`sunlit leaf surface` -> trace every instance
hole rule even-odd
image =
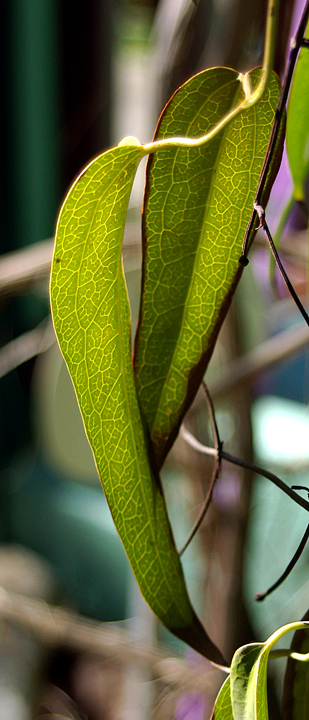
[[[306,47],[301,49],[295,70],[288,104],[286,140],[288,157],[294,185],[294,195],[296,200],[305,200],[305,181],[309,172],[309,60],[309,49]],[[309,38],[309,22],[305,33],[305,37]]]
[[[231,691],[233,714],[234,720],[268,720],[267,697],[267,689],[266,685],[267,671],[268,652],[265,644],[259,643],[244,646],[238,649],[234,655],[231,667]]]
[[[220,663],[224,662],[220,652],[208,637],[193,610],[189,600],[179,559],[174,543],[159,478],[151,472],[133,375],[130,348],[130,313],[121,260],[122,242],[127,206],[136,168],[144,153],[140,145],[119,147],[105,153],[92,162],[72,187],[62,207],[58,221],[51,284],[51,300],[54,323],[61,349],[72,377],[88,436],[111,511],[142,593],[153,610],[168,628],[210,659]]]
[[[230,677],[232,706],[234,720],[268,720],[267,689],[267,665],[270,652],[279,639],[292,630],[295,630],[302,626],[302,621],[282,626],[263,643],[256,643],[243,646],[236,651],[232,660]],[[308,705],[304,706],[299,699],[299,708],[305,713],[298,715],[286,715],[287,719],[296,717],[301,720],[308,717]],[[297,688],[296,692],[301,694],[305,689],[303,681]],[[298,665],[309,663],[297,660]],[[302,627],[306,627],[304,622]]]
[[[293,659],[289,658],[287,662],[287,666],[284,680],[283,695],[283,720],[306,720],[309,715],[309,662],[300,662]],[[305,654],[309,652],[309,636],[308,629],[295,631],[291,645],[291,651]],[[309,617],[309,612],[307,612],[303,619],[308,621]]]
[[[150,431],[157,463],[160,467],[177,433],[184,414],[193,400],[210,358],[216,338],[230,303],[230,298],[241,274],[238,262],[241,252],[243,238],[251,213],[259,176],[266,151],[279,94],[279,81],[273,73],[264,97],[257,105],[243,112],[209,143],[199,148],[164,150],[151,157],[148,163],[143,221],[143,242],[144,248],[142,302],[135,351],[134,364],[137,388],[141,403]],[[162,114],[156,133],[157,138],[179,135],[194,137],[204,134],[243,97],[241,84],[235,71],[224,68],[215,68],[201,73],[190,80],[176,92]],[[259,71],[253,71],[250,78],[256,83]]]
[[[216,699],[215,705],[211,719],[212,720],[233,720],[233,716],[231,700],[230,685],[230,677],[228,676],[222,686],[218,695]]]

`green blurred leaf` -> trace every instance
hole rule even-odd
[[[233,720],[233,716],[231,699],[230,686],[230,676],[228,676],[221,687],[218,696],[217,696],[211,720]]]
[[[241,252],[243,238],[251,213],[259,177],[269,139],[280,88],[278,78],[272,73],[265,96],[253,107],[243,112],[209,143],[197,148],[170,148],[155,154],[148,162],[143,221],[143,237],[144,253],[141,309],[135,348],[134,365],[137,389],[151,435],[158,467],[160,467],[178,431],[181,422],[196,393],[212,353],[216,339],[242,271],[238,263]],[[213,68],[192,78],[176,92],[161,115],[155,138],[179,135],[197,137],[205,133],[243,97],[241,84],[235,71],[224,68]],[[258,81],[259,71],[253,71],[250,76],[254,84]]]
[[[294,193],[295,199],[301,201],[305,199],[305,191],[304,186],[309,170],[309,124],[308,120],[309,116],[309,49],[306,47],[301,49],[299,55],[295,70],[288,104],[286,140],[287,152],[294,185]],[[309,22],[306,29],[305,37],[309,38]]]
[[[136,169],[145,152],[131,140],[129,144],[108,151],[93,161],[81,175],[71,189],[62,207],[58,221],[51,284],[51,301],[54,323],[60,346],[73,380],[88,437],[113,517],[143,595],[153,610],[169,629],[207,657],[220,664],[225,663],[220,652],[208,637],[193,610],[189,600],[181,566],[172,535],[159,478],[151,471],[133,375],[131,359],[130,313],[121,259],[123,233],[129,196]]]
[[[309,663],[297,661],[288,657],[283,689],[283,720],[307,720],[309,713]],[[296,630],[291,645],[291,651],[305,654],[309,652],[309,634],[307,629]],[[303,620],[309,620],[309,610],[304,616]]]

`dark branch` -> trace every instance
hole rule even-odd
[[[208,407],[210,418],[215,446],[219,456],[220,456],[220,452],[222,448],[222,442],[221,442],[218,428],[215,413],[213,402],[209,391],[208,387],[203,380],[202,385],[205,395]]]
[[[212,474],[210,483],[206,497],[201,510],[195,523],[185,543],[179,552],[179,556],[181,556],[188,546],[192,540],[196,533],[200,527],[210,505],[212,498],[214,486],[219,474],[220,469],[220,465],[219,458],[216,458]]]
[[[264,208],[260,205],[254,203],[254,207],[259,217],[260,222],[260,226],[263,230],[265,234],[274,258],[282,276],[293,299],[307,324],[309,327],[309,317],[301,302],[288,277],[282,264],[276,248],[271,235],[268,225],[265,218],[265,212]]]
[[[214,486],[220,472],[221,458],[220,452],[222,448],[222,443],[220,439],[219,432],[216,420],[214,407],[212,399],[205,381],[202,385],[205,395],[208,407],[214,441],[217,452],[211,478],[210,483],[206,497],[200,512],[196,521],[185,543],[179,552],[179,556],[181,556],[188,546],[199,529],[211,503]]]
[[[309,523],[301,541],[293,557],[284,572],[274,584],[266,591],[262,593],[256,593],[255,600],[259,601],[263,601],[266,596],[272,593],[275,589],[281,585],[291,572],[301,555],[304,549],[306,544],[309,537]]]
[[[255,199],[255,204],[260,206],[265,187],[274,151],[275,150],[281,123],[282,117],[287,100],[294,70],[299,50],[302,45],[309,15],[309,0],[307,0],[296,34],[291,43],[291,47],[282,88],[278,104],[271,135],[268,147],[261,173],[258,187]],[[257,214],[254,208],[245,234],[243,245],[242,254],[245,257],[248,249],[248,244],[251,234],[255,227]]]
[[[243,467],[261,475],[272,482],[286,494],[298,504],[306,510],[309,511],[309,502],[305,500],[296,493],[283,481],[273,473],[262,468],[254,464],[241,459],[234,456],[222,450],[221,453],[221,458],[236,465]]]
[[[220,472],[222,443],[220,439],[219,431],[216,418],[215,411],[211,396],[205,381],[202,384],[208,407],[211,426],[215,447],[217,451],[217,455],[210,480],[208,491],[201,510],[194,524],[189,536],[184,545],[179,552],[179,556],[182,555],[199,529],[204,519],[212,499],[213,490],[215,486],[215,484]]]

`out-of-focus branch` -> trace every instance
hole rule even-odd
[[[25,249],[6,254],[0,257],[0,296],[12,295],[16,293],[24,290],[35,281],[47,278],[49,274],[54,242],[52,238],[29,246]]]
[[[21,335],[4,346],[0,351],[0,378],[4,376],[24,363],[34,357],[49,349],[55,340],[55,334],[50,320],[43,320],[35,329]]]
[[[299,495],[275,474],[255,464],[238,457],[232,455],[224,451],[221,446],[219,453],[221,460],[225,460],[237,466],[245,468],[268,479],[284,492],[299,505],[308,511],[309,511],[309,502],[300,497]],[[205,446],[198,442],[192,434],[182,426],[180,433],[188,444],[198,451],[207,455],[214,455],[213,448]]]
[[[0,620],[9,621],[27,630],[33,632],[40,641],[50,646],[64,646],[77,651],[86,652],[101,658],[110,659],[122,664],[131,663],[147,665],[154,676],[167,684],[183,684],[187,687],[195,687],[199,686],[204,689],[208,681],[205,675],[205,665],[203,661],[198,664],[191,665],[180,657],[170,657],[166,649],[161,646],[142,641],[134,636],[122,627],[116,627],[85,618],[63,608],[50,605],[39,599],[29,598],[6,590],[0,586]],[[210,672],[209,682],[214,673]]]
[[[209,382],[209,386],[211,394],[214,399],[222,398],[229,392],[234,390],[244,383],[250,383],[262,372],[270,369],[282,361],[287,359],[296,354],[309,344],[308,329],[302,322],[295,327],[279,333],[273,337],[265,341],[251,351],[235,359],[220,371],[220,375]]]

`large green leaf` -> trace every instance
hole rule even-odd
[[[266,151],[279,94],[279,81],[273,73],[264,96],[255,106],[242,112],[219,134],[210,142],[198,148],[171,148],[157,152],[148,162],[143,220],[143,240],[144,250],[141,310],[135,346],[134,367],[139,397],[150,431],[158,467],[161,465],[177,433],[184,414],[193,400],[210,358],[220,328],[229,306],[232,294],[241,274],[239,262],[244,234],[251,214],[261,168]],[[163,112],[158,125],[155,137],[185,136],[196,137],[205,133],[232,107],[244,97],[237,72],[224,68],[215,68],[201,73],[191,79],[176,92]],[[255,85],[260,71],[252,71],[251,80]]]
[[[277,641],[289,631],[296,630],[306,626],[305,622],[301,621],[284,626],[271,635],[266,642],[250,644],[239,648],[234,655],[231,666],[231,672],[230,676],[232,707],[234,720],[268,720],[267,691],[267,665],[270,652]],[[278,656],[286,653],[279,651]]]
[[[233,720],[233,716],[231,699],[230,686],[230,676],[228,676],[223,684],[220,689],[218,696],[217,696],[211,720]]]
[[[286,141],[288,157],[294,185],[294,196],[296,200],[305,200],[305,183],[309,170],[309,124],[308,120],[309,116],[309,49],[306,47],[301,49],[295,70],[288,104]],[[309,22],[306,29],[305,37],[309,38]]]
[[[284,680],[283,695],[283,720],[307,720],[309,713],[309,662],[301,662],[289,657]],[[291,651],[304,654],[309,653],[309,634],[307,629],[299,629],[294,634],[291,645]],[[309,612],[307,612],[303,619],[309,621]]]
[[[208,637],[191,606],[168,518],[159,478],[151,471],[133,375],[130,348],[130,313],[122,267],[122,240],[128,201],[137,165],[145,153],[140,145],[118,147],[101,155],[88,166],[70,190],[61,210],[57,226],[51,283],[51,300],[54,323],[60,346],[73,380],[89,441],[93,450],[98,470],[113,517],[143,595],[153,610],[168,628],[210,659],[220,664],[225,663],[220,652]]]

